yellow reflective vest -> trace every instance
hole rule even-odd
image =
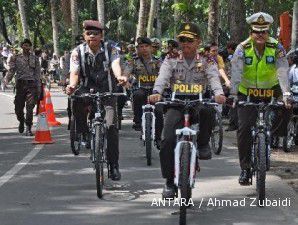
[[[251,39],[243,43],[244,53],[244,61],[243,74],[239,88],[239,92],[243,94],[247,95],[247,88],[269,89],[278,84],[279,82],[277,77],[276,60],[277,60],[276,55],[278,41],[272,38],[270,38],[266,44],[265,48],[264,53],[261,59],[258,58],[256,54],[254,49],[253,42]]]

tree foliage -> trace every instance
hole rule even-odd
[[[207,42],[207,36],[209,4],[210,0],[161,0],[159,11],[159,20],[161,23],[161,36],[166,39],[175,37],[175,32],[182,22],[189,21],[196,23],[200,27],[202,35],[203,41]],[[106,36],[117,41],[128,41],[135,36],[138,22],[139,0],[104,0],[105,16]],[[50,48],[53,44],[51,16],[50,5],[48,0],[24,0],[25,4],[25,8],[30,37],[35,46],[42,46]],[[16,45],[23,37],[21,20],[18,5],[18,0],[0,0],[0,20],[3,19],[0,23],[0,43],[9,40]],[[265,11],[272,15],[275,21],[272,27],[272,34],[276,35],[278,31],[279,21],[279,15],[285,11],[291,11],[293,7],[293,0],[266,0],[266,5],[263,1],[257,0],[243,0],[245,5],[245,13],[244,18],[259,10]],[[60,51],[71,48],[71,25],[70,0],[57,0],[58,9],[57,14],[59,41],[59,47]],[[228,18],[228,0],[219,0],[220,7],[218,12],[219,22],[219,43],[225,44],[231,36],[231,28]],[[82,32],[82,21],[86,19],[97,19],[96,0],[78,1],[79,34]],[[246,23],[243,33],[247,35],[249,27]],[[178,18],[174,20],[174,11],[177,12]],[[3,31],[4,25],[7,32],[6,38]]]

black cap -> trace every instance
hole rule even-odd
[[[31,46],[32,46],[32,42],[28,39],[27,38],[22,41],[20,46],[21,46],[26,43],[30,45]]]
[[[192,23],[183,23],[180,28],[179,30],[179,34],[178,34],[177,38],[183,37],[192,38],[198,38],[200,36],[200,32],[199,28],[196,24]]]
[[[170,46],[174,48],[178,48],[179,46],[178,42],[174,40],[171,39],[167,41],[168,46]]]
[[[136,42],[137,44],[137,46],[141,44],[146,44],[151,45],[152,43],[150,39],[146,37],[138,37]]]

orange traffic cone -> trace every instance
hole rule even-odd
[[[57,126],[61,125],[61,123],[57,121],[55,115],[52,102],[51,99],[50,91],[49,91],[45,89],[45,106],[47,117],[48,124],[51,126]]]
[[[44,105],[41,110],[44,110],[44,112],[39,113],[38,117],[36,133],[35,134],[35,140],[32,142],[35,144],[50,144],[55,142],[52,140],[50,131],[48,126],[47,117],[45,110],[45,109]]]

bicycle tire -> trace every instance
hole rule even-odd
[[[70,125],[70,137],[71,149],[74,155],[79,155],[81,147],[81,139],[80,135],[77,134],[76,129],[76,122],[74,116],[71,116]]]
[[[151,113],[146,113],[145,116],[145,144],[146,152],[147,166],[151,166],[152,162],[152,142],[151,133],[152,117]]]
[[[267,168],[266,163],[266,138],[264,133],[259,133],[257,137],[258,141],[257,161],[257,182],[256,180],[257,189],[258,201],[258,205],[262,207],[265,200],[265,188],[266,176],[266,172]]]
[[[104,164],[103,156],[104,146],[104,137],[102,125],[97,125],[95,128],[95,141],[94,145],[95,151],[95,163],[96,179],[97,197],[101,199],[103,196],[104,175],[104,168],[103,170]]]
[[[181,199],[185,199],[185,202],[188,203],[191,196],[191,188],[189,183],[190,167],[190,144],[188,143],[184,143],[181,148],[182,152],[181,151],[180,166],[181,169],[179,183],[181,195]],[[186,225],[186,214],[187,206],[181,203],[180,208],[180,213],[179,224],[182,225]]]
[[[295,124],[293,120],[294,119],[291,119],[288,124],[287,129],[287,136],[283,137],[283,151],[286,152],[291,152],[293,148],[292,148],[296,138],[295,135]]]
[[[212,131],[211,138],[210,136],[211,145],[212,151],[213,149],[214,154],[218,155],[220,154],[222,150],[223,140],[223,129],[222,118],[221,114],[217,109],[216,112],[215,125]]]
[[[298,145],[298,123],[297,119],[294,120],[295,126],[295,137],[294,141],[295,145]]]

